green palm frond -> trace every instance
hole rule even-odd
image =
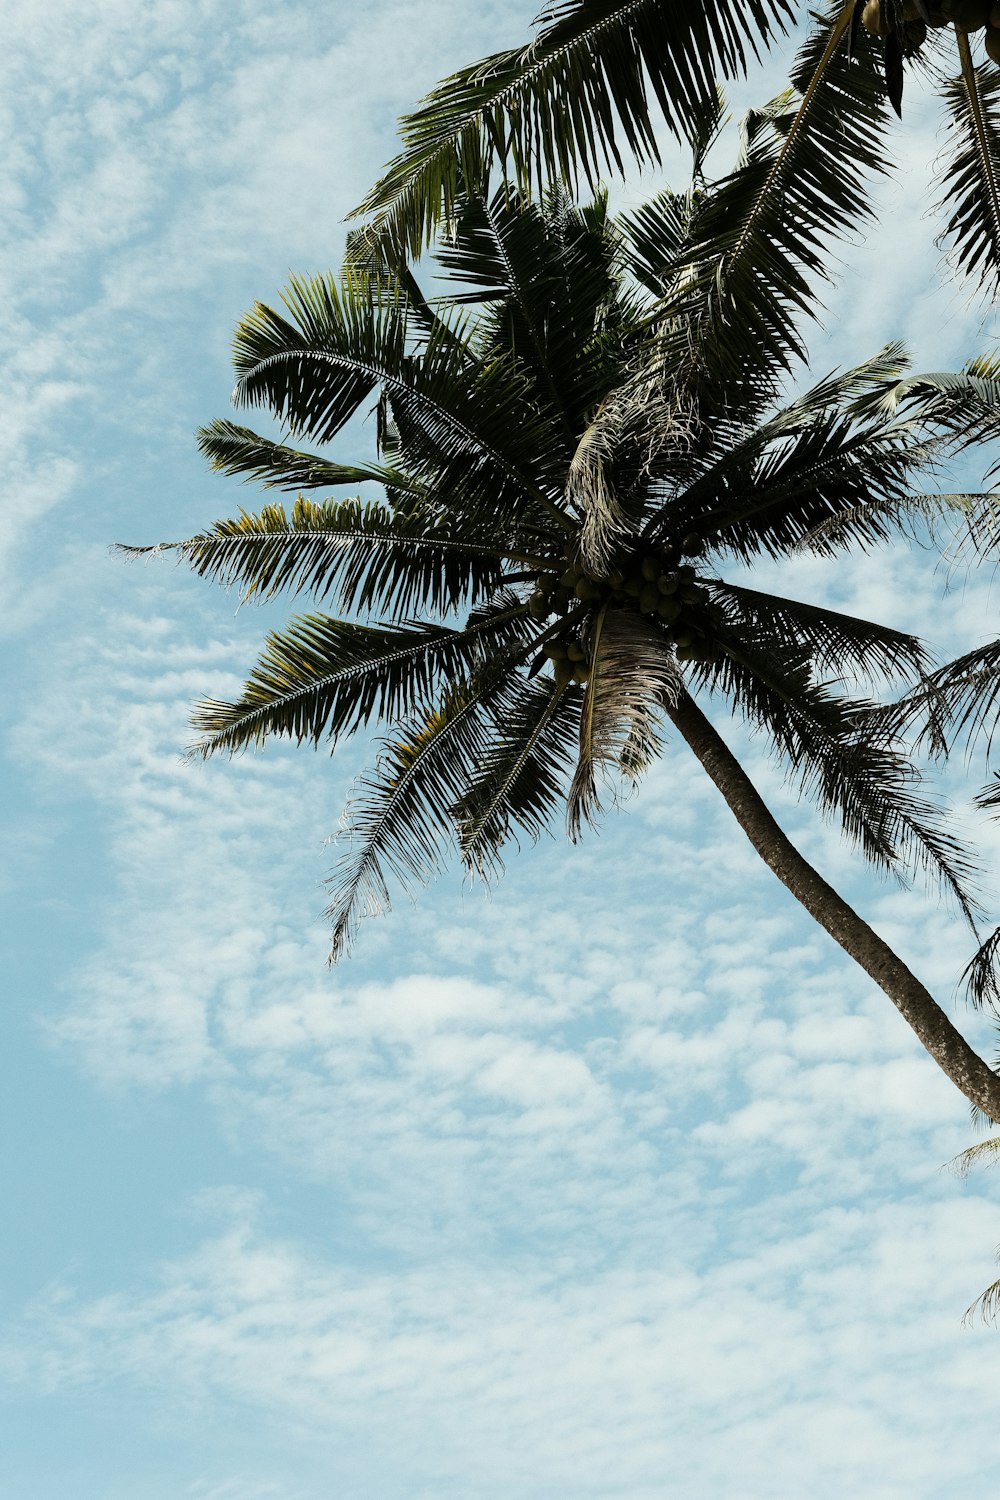
[[[254,479],[266,488],[296,491],[375,482],[402,494],[421,495],[425,489],[415,483],[412,476],[390,466],[379,464],[339,464],[324,456],[299,450],[259,435],[250,429],[231,421],[217,419],[198,431],[198,448],[217,472]]]
[[[901,879],[903,872],[923,874],[946,888],[972,926],[980,913],[977,890],[979,866],[964,844],[949,831],[943,809],[929,798],[918,794],[920,779],[916,769],[883,739],[873,705],[846,699],[813,678],[809,654],[803,649],[796,660],[774,648],[773,642],[745,637],[737,645],[724,640],[725,651],[713,680],[742,711],[751,727],[769,737],[777,757],[806,798],[839,821],[844,833],[876,868]]]
[[[535,38],[527,46],[497,53],[445,79],[400,126],[404,147],[355,213],[372,219],[370,233],[419,254],[442,221],[452,216],[456,200],[465,186],[481,190],[494,152],[523,192],[542,182],[564,181],[575,186],[581,172],[593,186],[606,162],[624,167],[619,142],[639,161],[658,162],[657,120],[651,108],[650,91],[672,132],[702,141],[718,114],[717,79],[742,75],[749,56],[795,18],[790,0],[717,0],[712,4],[677,4],[672,0],[560,0],[543,11]]]
[[[556,808],[564,801],[572,767],[579,713],[580,689],[574,684],[559,685],[546,675],[531,682],[514,684],[509,698],[503,705],[499,734],[494,737],[466,791],[453,810],[465,865],[484,876],[503,870],[499,852],[515,826],[534,841],[549,827]]]
[[[813,604],[715,581],[707,586],[712,604],[721,611],[727,629],[737,641],[747,638],[770,641],[776,652],[797,654],[805,649],[815,669],[822,673],[836,671],[879,683],[902,676],[908,681],[927,672],[930,658],[922,642],[912,634]]]
[[[361,919],[387,911],[392,903],[386,876],[392,876],[406,892],[424,885],[440,869],[444,856],[455,841],[455,813],[495,737],[496,716],[502,713],[509,690],[501,658],[468,679],[457,678],[437,706],[398,727],[372,772],[363,774],[344,816],[343,841],[347,847],[329,884],[333,894],[325,914],[332,923],[331,962],[349,948]]]
[[[989,1008],[1000,1014],[1000,973],[997,968],[1000,957],[1000,927],[997,927],[979,946],[963,972],[962,978],[969,1001],[978,1008]],[[972,1153],[963,1153],[971,1159]]]
[[[478,321],[476,348],[481,354],[513,351],[520,369],[531,374],[539,401],[558,417],[567,443],[582,415],[603,392],[618,370],[599,357],[599,328],[603,313],[621,303],[617,235],[608,217],[605,193],[583,210],[572,201],[564,187],[551,188],[539,205],[523,198],[508,185],[502,185],[490,199],[466,199],[457,204],[455,220],[436,257],[451,279],[466,289],[447,298],[451,306],[471,302],[485,309]],[[620,335],[613,346],[620,359]],[[558,386],[551,376],[558,369]]]
[[[825,412],[807,412],[798,423],[786,420],[766,425],[704,469],[651,524],[652,535],[687,527],[714,539],[713,545],[749,563],[762,554],[778,558],[803,545],[828,555],[847,543],[871,546],[896,534],[899,515],[904,514],[914,474],[930,462],[931,451],[909,425],[870,421],[862,425],[835,406]]]
[[[329,442],[378,386],[388,395],[399,442],[412,441],[418,481],[422,477],[418,451],[423,447],[438,482],[463,489],[467,506],[475,495],[494,513],[500,496],[522,509],[526,497],[558,524],[569,526],[554,495],[544,485],[547,468],[559,469],[560,448],[551,423],[531,400],[531,383],[512,358],[470,362],[467,351],[450,338],[428,336],[418,359],[407,353],[405,312],[396,304],[376,305],[364,295],[355,299],[331,277],[294,281],[284,299],[294,322],[259,303],[237,330],[233,358],[238,377],[234,398],[239,404],[266,406],[296,433]]]
[[[675,277],[674,266],[680,259],[690,237],[692,220],[697,197],[693,192],[681,194],[666,188],[633,213],[623,215],[620,221],[628,271],[652,297],[659,298],[672,288]]]
[[[421,510],[394,510],[383,504],[356,500],[312,502],[299,497],[289,513],[278,503],[216,523],[211,530],[177,543],[125,549],[134,555],[173,551],[199,574],[227,587],[239,587],[244,598],[268,598],[282,592],[310,592],[317,600],[335,596],[338,611],[368,613],[400,619],[428,610],[439,615],[457,609],[472,596],[488,595],[500,584],[505,564],[513,562],[544,566],[544,560],[507,547],[491,528],[469,522],[464,516],[427,515]]]
[[[962,73],[945,84],[943,93],[948,122],[942,178],[942,196],[938,207],[949,216],[942,238],[953,247],[954,256],[964,273],[981,284],[992,297],[1000,290],[1000,71],[989,62],[977,68],[973,65],[968,35],[956,28]]]
[[[901,733],[917,726],[933,746],[943,740],[946,745],[963,738],[971,746],[983,735],[989,750],[1000,714],[1000,640],[995,640],[970,650],[927,676],[895,706],[895,719]]]
[[[523,606],[513,603],[460,631],[433,625],[383,627],[340,621],[321,614],[295,619],[285,631],[271,633],[238,701],[205,700],[197,706],[192,722],[201,736],[192,753],[204,755],[259,747],[273,735],[319,744],[325,739],[332,745],[373,721],[390,722],[410,713],[452,681],[478,669],[485,653],[517,654],[524,641]]]
[[[805,355],[799,321],[819,312],[817,288],[827,276],[830,241],[855,232],[873,210],[866,181],[885,168],[881,139],[887,117],[872,38],[859,42],[852,61],[842,47],[828,56],[828,32],[823,28],[806,41],[793,72],[794,88],[751,117],[746,156],[739,169],[698,201],[692,218],[689,241],[672,265],[680,290],[667,304],[678,320],[664,335],[667,346],[691,362],[693,329],[695,360],[690,379],[700,382],[723,408],[736,390],[760,412],[773,400],[781,374]],[[838,3],[829,20],[843,10]]]

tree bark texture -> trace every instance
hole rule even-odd
[[[757,853],[795,898],[889,997],[930,1055],[967,1100],[995,1120],[1000,1119],[1000,1076],[978,1055],[907,966],[798,851],[776,821],[735,756],[693,700],[683,689],[676,704],[666,704],[668,715],[723,796]]]

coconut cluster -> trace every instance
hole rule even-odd
[[[985,30],[985,49],[993,61],[1000,62],[1000,4],[990,0],[925,0],[919,7],[915,0],[866,0],[862,13],[862,24],[871,34],[884,39],[895,33],[902,53],[906,56],[919,49],[926,37],[928,26],[935,28],[954,26],[967,33]]]
[[[705,585],[699,581],[695,566],[681,558],[696,556],[703,550],[702,536],[690,532],[677,548],[646,549],[616,558],[606,577],[596,577],[570,556],[561,575],[554,572],[538,574],[535,590],[527,602],[531,616],[543,622],[554,615],[566,617],[565,630],[557,625],[548,632],[543,654],[552,662],[556,681],[563,685],[571,681],[585,683],[590,673],[589,624],[597,610],[605,606],[643,613],[661,626],[680,660],[713,661],[720,654],[714,631],[719,618]],[[593,605],[581,623],[579,605]]]

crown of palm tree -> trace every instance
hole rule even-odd
[[[970,913],[969,862],[855,685],[927,668],[920,642],[892,628],[746,586],[744,575],[757,559],[878,542],[895,531],[916,475],[955,439],[954,423],[928,424],[937,394],[888,397],[905,361],[895,346],[782,402],[781,379],[801,349],[795,321],[810,305],[804,273],[793,295],[785,256],[763,253],[755,237],[733,258],[742,207],[757,198],[783,124],[773,111],[752,120],[744,162],[718,185],[698,176],[687,194],[663,193],[632,216],[611,220],[604,196],[581,208],[560,190],[533,204],[505,183],[490,197],[461,195],[437,261],[447,289],[429,301],[407,264],[374,256],[370,239],[353,242],[344,276],[292,282],[281,313],[258,303],[235,334],[236,402],[266,408],[286,425],[281,441],[226,420],[202,430],[201,446],[217,469],[300,494],[290,509],[271,503],[172,546],[200,573],[258,597],[307,591],[321,608],[271,635],[238,700],[199,705],[200,752],[237,751],[276,734],[321,744],[379,722],[388,728],[381,755],[357,787],[330,908],[336,957],[362,917],[389,905],[389,880],[422,884],[456,843],[471,870],[494,870],[511,835],[537,836],[565,805],[571,836],[599,812],[603,793],[634,782],[656,753],[664,724],[672,724],[698,753],[769,865],[893,998],[958,1086],[984,1109],[1000,1112],[1000,1084],[908,971],[793,850],[691,695],[716,692],[766,736],[794,779],[885,870],[924,866],[945,881]],[[348,465],[298,443],[328,444],[370,404],[377,413],[377,459]],[[384,499],[307,499],[301,492],[377,482]],[[733,333],[734,311],[754,328],[752,346]]]

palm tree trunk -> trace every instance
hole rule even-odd
[[[666,704],[668,715],[712,779],[760,857],[815,920],[886,993],[934,1060],[970,1103],[995,1120],[1000,1119],[1000,1077],[971,1047],[927,990],[900,959],[799,853],[775,820],[735,756],[693,700],[683,689],[676,704]]]

